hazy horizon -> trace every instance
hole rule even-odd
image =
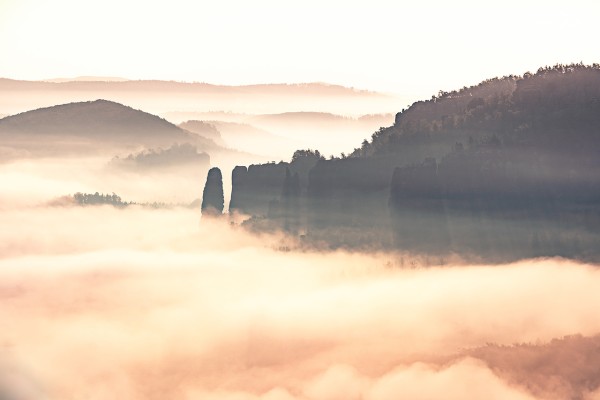
[[[76,0],[0,0],[0,203],[0,400],[399,400],[564,400],[600,400],[600,159],[600,47],[596,44],[600,3],[592,0],[475,2],[470,0],[417,2],[374,0],[368,3],[307,0],[297,3],[268,0],[222,2],[115,0],[92,2]]]
[[[11,78],[34,80],[81,76],[105,76],[146,79],[206,82],[229,85],[281,82],[322,82],[407,96],[413,100],[428,98],[439,90],[448,90],[475,84],[490,77],[524,73],[545,65],[576,62],[592,63],[600,59],[600,50],[587,44],[595,35],[595,19],[600,10],[597,2],[586,0],[573,1],[569,7],[541,1],[490,3],[482,4],[464,0],[450,4],[440,1],[427,3],[403,4],[386,0],[378,0],[368,4],[311,1],[292,7],[268,0],[253,3],[201,4],[185,0],[177,0],[168,4],[111,0],[97,6],[69,0],[45,3],[34,0],[4,0],[0,6],[0,44],[4,51],[0,75]],[[542,41],[531,42],[531,36],[543,37]],[[155,24],[167,29],[154,29]],[[135,56],[129,51],[135,47]]]

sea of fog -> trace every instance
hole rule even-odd
[[[252,235],[226,221],[201,219],[199,209],[95,206],[82,207],[56,199],[92,185],[94,179],[70,163],[50,169],[32,161],[28,168],[7,164],[0,166],[0,397],[4,400],[73,399],[358,400],[435,399],[501,399],[568,398],[599,399],[600,341],[600,272],[597,267],[560,259],[523,260],[509,265],[468,265],[457,261],[455,265],[427,267],[407,254],[292,251],[294,240],[281,235]],[[146,196],[149,190],[142,180],[128,188]],[[161,187],[158,179],[154,190],[175,190],[177,185]],[[95,177],[105,185],[112,181]]]

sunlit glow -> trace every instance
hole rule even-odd
[[[163,169],[125,169],[116,162],[138,151],[151,152],[138,135],[127,146],[95,137],[91,151],[85,136],[5,134],[0,154],[0,400],[109,399],[263,400],[530,399],[598,399],[600,276],[598,266],[560,258],[528,259],[504,265],[475,264],[454,253],[436,264],[409,252],[308,250],[306,237],[273,232],[253,235],[238,224],[245,215],[201,217],[199,200],[209,167],[222,168],[226,210],[233,166],[255,162],[289,160],[294,148],[320,149],[324,155],[350,152],[382,125],[392,125],[395,113],[414,101],[496,76],[522,73],[547,64],[600,61],[597,26],[600,2],[576,0],[566,5],[538,1],[485,3],[466,0],[403,3],[396,1],[349,2],[308,0],[295,4],[273,0],[204,2],[188,0],[152,1],[0,0],[0,77],[27,80],[155,79],[234,85],[269,83],[327,82],[381,93],[341,89],[343,94],[325,96],[321,85],[305,96],[281,87],[267,95],[220,88],[201,94],[147,86],[135,89],[11,90],[0,93],[0,116],[63,103],[105,98],[153,113],[177,123],[192,119],[214,122],[215,142],[201,169],[175,163]],[[83,206],[74,200],[75,193],[117,193],[126,201],[155,204]],[[160,121],[182,135],[194,135]]]
[[[269,0],[249,2],[200,2],[184,0],[161,2],[107,0],[101,3],[64,0],[49,2],[30,0],[7,0],[0,4],[0,43],[3,53],[0,76],[25,79],[41,79],[87,75],[118,76],[134,79],[156,79],[198,81],[226,84],[323,81],[388,92],[410,94],[414,100],[429,97],[440,89],[449,90],[497,75],[520,73],[548,64],[576,62],[596,63],[600,57],[600,50],[593,45],[596,34],[596,18],[600,10],[597,1],[580,0],[564,5],[545,1],[486,3],[469,1],[409,3],[381,0],[366,3],[331,1],[307,1],[293,5]]]

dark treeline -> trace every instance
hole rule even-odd
[[[283,229],[302,235],[308,243],[331,246],[393,248],[440,255],[455,253],[502,261],[533,256],[562,256],[595,260],[600,256],[600,100],[600,65],[573,64],[542,68],[535,73],[491,79],[476,86],[451,92],[441,92],[430,100],[419,102],[397,114],[395,124],[377,131],[348,157],[325,159],[315,152],[298,151],[290,163],[256,165],[234,169],[231,209],[255,216],[246,224],[257,229]]]
[[[184,207],[193,208],[197,207],[196,201],[189,204],[170,204],[162,202],[147,202],[139,203],[131,201],[125,201],[118,195],[113,192],[112,194],[105,194],[97,192],[93,193],[85,193],[77,192],[72,197],[76,205],[85,206],[89,206],[108,205],[120,208],[131,206],[139,206],[159,209],[163,208]]]
[[[82,205],[110,205],[118,207],[125,207],[129,205],[136,204],[132,202],[126,202],[122,200],[122,198],[114,193],[110,194],[103,194],[96,192],[94,194],[82,193],[78,192],[73,195],[73,198],[77,204]]]

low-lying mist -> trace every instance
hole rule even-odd
[[[0,185],[2,192],[0,199],[0,207],[11,207],[34,206],[55,200],[59,197],[79,192],[94,193],[116,193],[128,201],[143,202],[163,202],[181,204],[186,204],[201,197],[202,191],[208,168],[195,168],[189,165],[176,166],[169,168],[128,169],[115,167],[111,161],[111,157],[75,157],[70,159],[48,158],[37,159],[23,158],[4,164],[0,163]]]
[[[180,207],[158,209],[143,207],[79,206],[60,197],[78,191],[117,191],[127,200],[152,200],[151,193],[167,201],[169,192],[191,197],[193,177],[177,180],[176,175],[130,177],[105,171],[103,160],[47,160],[7,163],[0,167],[0,321],[0,398],[13,400],[46,399],[261,399],[265,400],[316,399],[468,399],[599,398],[600,334],[600,272],[596,267],[560,259],[525,260],[511,265],[468,265],[461,261],[430,268],[408,254],[299,251],[295,239],[279,235],[253,235],[223,219],[201,218],[199,209]]]

